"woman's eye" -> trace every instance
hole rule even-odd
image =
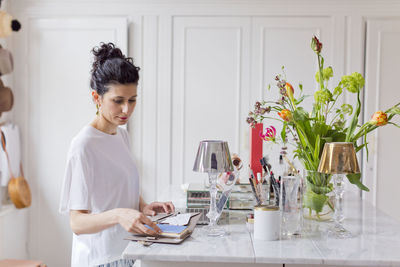
[[[117,104],[122,104],[123,101],[121,100],[115,100],[113,101]]]
[[[129,100],[130,103],[132,103],[136,102],[136,99],[132,99],[134,100]]]

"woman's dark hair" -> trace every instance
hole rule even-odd
[[[108,85],[111,84],[127,84],[132,83],[137,84],[139,79],[139,70],[141,69],[133,64],[133,59],[129,57],[125,57],[119,48],[115,47],[114,43],[100,43],[100,47],[95,47],[91,50],[94,55],[94,61],[92,65],[90,87],[100,95],[104,95],[109,90]]]

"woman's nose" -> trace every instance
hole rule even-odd
[[[129,103],[127,103],[123,105],[122,112],[124,113],[128,113],[129,107]]]

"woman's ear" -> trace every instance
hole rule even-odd
[[[99,97],[98,93],[94,90],[92,92],[92,99],[95,104],[100,104],[99,101]]]

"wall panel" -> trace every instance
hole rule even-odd
[[[294,87],[296,97],[300,92],[299,84],[303,85],[303,93],[308,96],[300,106],[311,112],[314,99],[313,94],[318,89],[318,85],[315,79],[315,74],[318,69],[318,64],[316,55],[310,47],[311,39],[313,35],[317,36],[323,44],[322,53],[325,60],[325,67],[332,66],[334,70],[334,77],[330,83],[329,88],[333,90],[344,71],[343,55],[344,35],[343,18],[331,16],[321,17],[256,17],[253,19],[252,54],[252,75],[251,80],[252,84],[251,97],[253,105],[257,100],[274,101],[278,101],[280,97],[279,89],[276,85],[275,76],[279,74]],[[280,147],[264,143],[264,154],[270,154],[277,155],[273,158],[269,156],[273,166],[278,166]],[[264,120],[264,126],[268,126],[273,125],[277,130],[279,134],[282,128],[282,123],[272,120]],[[270,116],[275,118],[279,118],[276,113],[272,112]],[[268,85],[272,86],[268,91]],[[301,166],[298,161],[297,166]]]
[[[241,134],[245,126],[245,116],[247,112],[249,83],[249,74],[250,18],[235,18],[179,17],[174,19],[172,100],[172,184],[199,180],[204,174],[193,173],[192,169],[199,141],[206,139],[223,140],[228,141],[231,152],[240,152]]]
[[[59,201],[68,148],[72,139],[82,127],[88,124],[95,116],[95,108],[90,98],[89,77],[92,59],[90,52],[91,48],[100,43],[110,41],[119,45],[125,53],[127,48],[127,33],[126,20],[122,18],[96,19],[31,19],[29,26],[29,32],[27,37],[29,61],[28,69],[29,77],[29,88],[24,88],[29,100],[26,118],[28,125],[27,139],[28,166],[27,175],[32,186],[33,202],[30,212],[29,224],[30,242],[30,257],[44,259],[49,266],[59,266],[60,262],[68,263],[70,259],[71,235],[68,216],[60,216],[58,212]],[[57,246],[48,246],[43,244],[57,244]],[[68,249],[70,253],[64,253],[64,249]]]
[[[400,102],[400,91],[393,88],[397,86],[400,67],[400,56],[398,48],[398,44],[400,41],[400,18],[389,19],[381,18],[380,19],[367,19],[366,48],[366,71],[365,104],[364,115],[365,121],[369,120],[374,112],[380,110],[384,111],[390,107]],[[398,151],[400,151],[400,142],[398,138],[400,135],[400,130],[391,125],[382,127],[370,134],[368,138],[369,146],[369,153],[368,162],[365,156],[364,174],[366,178],[367,186],[371,189],[371,193],[365,193],[365,197],[382,210],[395,217],[400,220],[400,212],[396,201],[392,197],[398,195],[398,190],[400,183],[397,165],[398,163]],[[399,125],[400,121],[398,117],[394,121]]]

